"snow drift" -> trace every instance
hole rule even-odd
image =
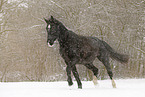
[[[83,87],[83,89],[77,89],[77,84],[78,83],[74,82],[74,85],[71,87],[68,86],[66,81],[60,82],[16,82],[4,83],[0,83],[0,97],[138,97],[145,97],[145,79],[128,79],[124,80],[116,80],[117,88],[112,88],[111,81],[109,80],[98,80],[99,84],[98,86],[94,86],[92,81],[82,81]]]

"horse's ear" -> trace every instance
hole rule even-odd
[[[51,16],[51,20],[54,20],[53,16]]]
[[[54,17],[52,15],[51,17],[51,21],[53,22],[54,21]]]
[[[45,22],[48,23],[48,20],[44,18]]]

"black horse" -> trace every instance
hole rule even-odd
[[[60,47],[60,54],[63,58],[67,66],[66,69],[67,74],[68,78],[67,80],[69,86],[73,85],[72,79],[71,76],[71,72],[72,72],[78,84],[78,88],[82,89],[82,84],[80,80],[79,75],[76,68],[76,64],[82,64],[92,71],[94,73],[95,79],[97,79],[98,73],[98,69],[93,65],[93,61],[94,61],[96,57],[103,63],[107,70],[107,72],[109,76],[112,81],[112,84],[115,89],[116,85],[113,79],[113,75],[109,62],[109,57],[118,61],[122,63],[127,63],[129,58],[128,55],[126,55],[118,53],[106,43],[106,42],[95,37],[90,37],[78,35],[73,32],[69,30],[59,21],[51,16],[51,17],[49,20],[45,19],[45,21],[47,24],[46,28],[48,36],[47,37],[47,43],[50,43],[48,44],[53,45],[55,40],[58,40]]]

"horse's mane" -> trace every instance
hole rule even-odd
[[[67,30],[67,29],[63,23],[58,20],[54,18],[54,22],[55,24],[60,26],[62,28],[60,29],[66,30]]]

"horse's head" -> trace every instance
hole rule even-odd
[[[60,32],[59,28],[59,24],[56,19],[52,18],[54,17],[52,15],[51,18],[49,20],[45,19],[45,21],[47,24],[46,28],[47,32],[47,43],[48,43],[52,46],[53,45],[55,40],[58,39]]]

